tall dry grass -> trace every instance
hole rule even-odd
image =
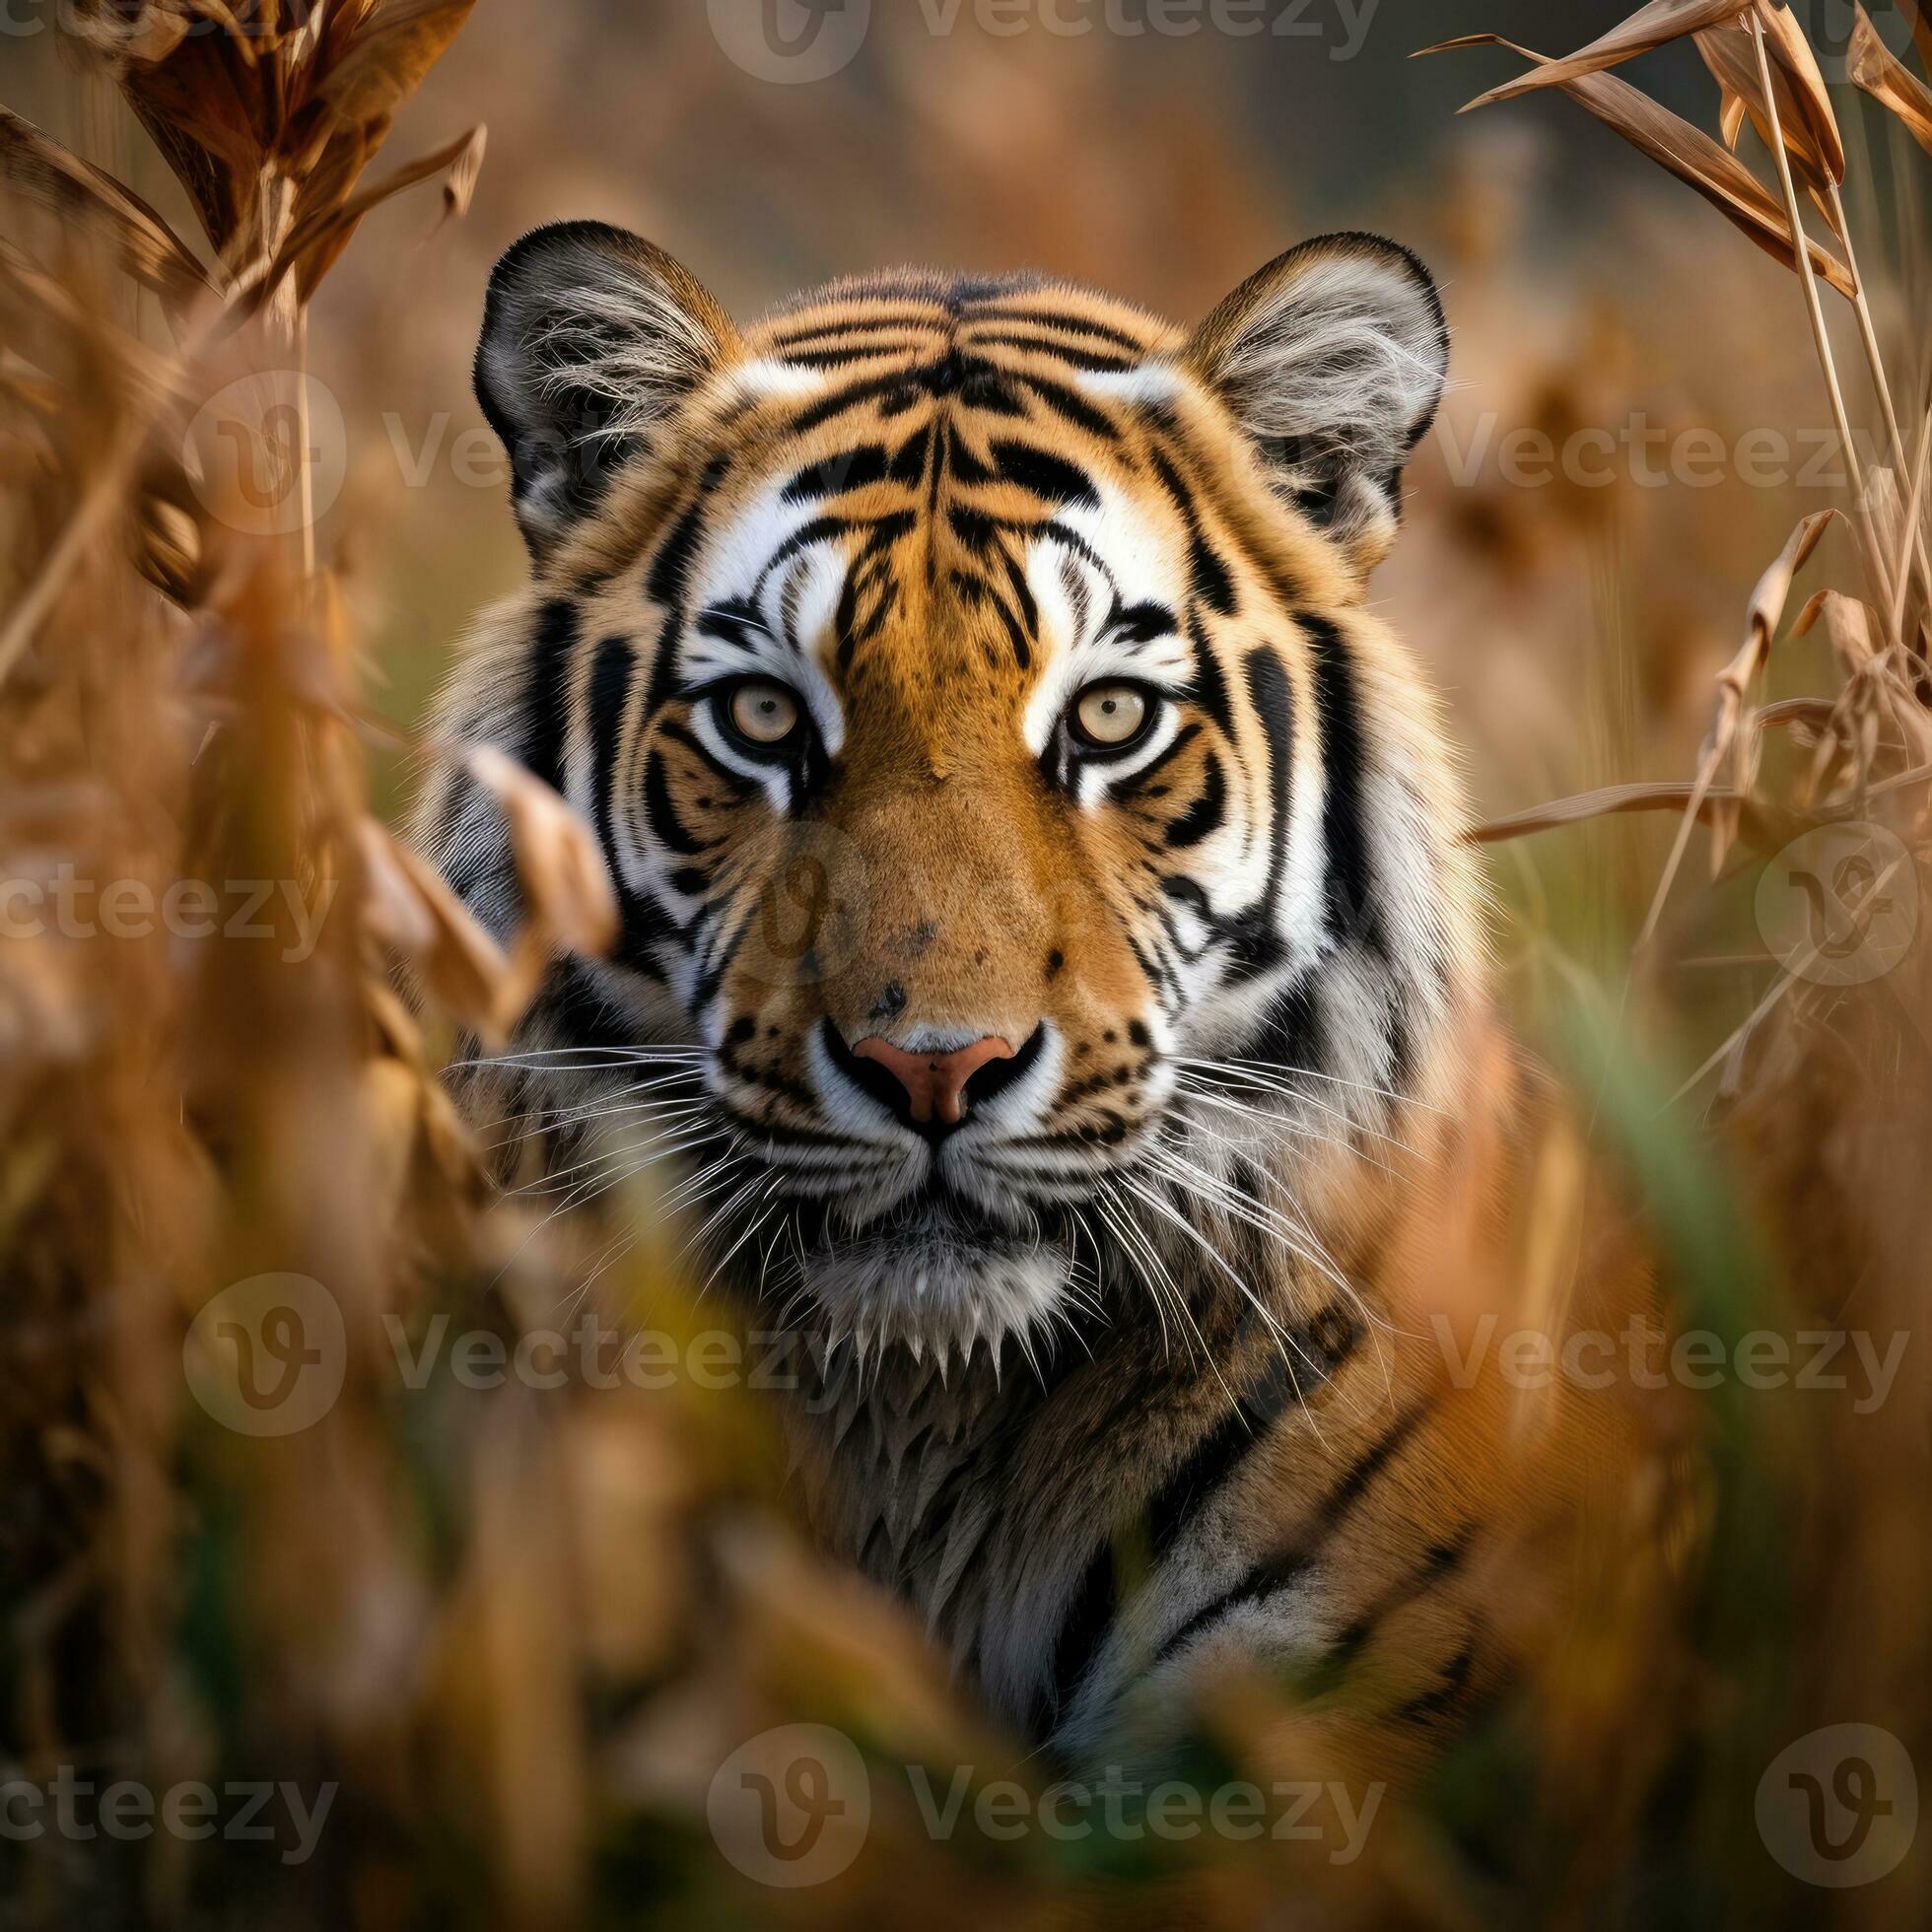
[[[1860,109],[1823,85],[1784,14],[1659,2],[1605,50],[1532,70],[1665,162],[1794,274],[1790,308],[1833,415],[1880,431],[1835,529],[1809,518],[1758,586],[1736,586],[1744,643],[1717,684],[1703,752],[1680,781],[1580,795],[1485,828],[1499,850],[1539,841],[1503,936],[1516,1015],[1576,1086],[1592,1145],[1554,1163],[1527,1248],[1560,1255],[1587,1238],[1576,1165],[1593,1156],[1659,1250],[1678,1320],[1719,1333],[1856,1326],[1910,1338],[1902,1375],[1877,1412],[1723,1387],[1659,1415],[1653,1462],[1698,1499],[1661,1529],[1648,1575],[1610,1579],[1526,1691],[1472,1731],[1426,1793],[1388,1808],[1354,1865],[1288,1843],[933,1839],[902,1767],[1046,1784],[1052,1773],[964,1710],[904,1620],[801,1547],[755,1393],[695,1387],[409,1388],[397,1365],[447,1319],[517,1342],[585,1277],[613,1327],[704,1331],[667,1227],[613,1264],[608,1229],[492,1200],[436,1074],[458,1025],[501,1037],[556,947],[599,945],[610,910],[593,853],[556,799],[485,759],[517,836],[531,922],[507,952],[480,932],[369,812],[370,759],[393,734],[374,720],[341,572],[300,505],[274,528],[225,489],[193,425],[210,399],[252,430],[273,502],[303,482],[309,300],[377,201],[434,177],[459,216],[482,152],[480,128],[366,185],[373,155],[469,8],[415,0],[245,10],[182,1],[80,8],[77,20],[202,221],[192,245],[125,188],[11,116],[0,123],[0,179],[24,226],[0,257],[9,595],[0,627],[1,874],[69,892],[68,910],[0,949],[0,1227],[7,1296],[0,1312],[0,1756],[27,1780],[280,1781],[337,1792],[311,1860],[227,1837],[0,1839],[0,1898],[21,1923],[746,1922],[1060,1922],[1100,1913],[1152,1923],[1917,1923],[1932,1898],[1925,1849],[1867,1892],[1800,1888],[1769,1857],[1753,1814],[1760,1777],[1792,1737],[1828,1722],[1883,1724],[1932,1767],[1932,1700],[1925,1691],[1928,1203],[1932,1000],[1923,942],[1877,982],[1834,986],[1758,932],[1749,902],[1765,862],[1808,829],[1857,823],[1892,838],[1863,891],[1919,899],[1926,855],[1927,340],[1922,305],[1889,343]],[[838,1727],[874,1769],[871,1837],[850,1873],[819,1890],[760,1891],[722,1861],[704,1824],[710,1777],[741,1739],[792,1720]],[[209,1407],[196,1318],[262,1276],[321,1282],[340,1319],[341,1393],[308,1428],[257,1437]],[[1612,971],[1600,971],[1577,850],[1613,814],[1669,824]],[[1196,1779],[1290,1777],[1292,1686],[1250,1686],[1202,1712]],[[1641,42],[1672,47],[1691,28],[1722,89],[1718,141],[1673,122],[1611,70]],[[1872,43],[1855,69],[1877,107],[1920,139],[1920,82]],[[258,880],[274,887],[242,937],[139,914],[201,886],[224,927]],[[1888,266],[1923,287],[1923,231]],[[1847,574],[1812,595],[1820,542]],[[399,961],[427,994],[414,1009],[392,990]]]

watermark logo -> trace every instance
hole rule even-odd
[[[744,934],[738,963],[740,970],[761,986],[779,988],[838,981],[849,968],[867,934],[872,912],[869,863],[856,842],[829,823],[809,822],[794,828],[787,849],[761,890]]]
[[[965,27],[993,39],[1011,39],[1034,33],[1065,40],[1099,34],[1118,39],[1188,38],[1208,33],[1241,40],[1262,37],[1321,44],[1332,62],[1350,61],[1362,50],[1381,0],[919,0],[899,12],[936,41],[948,39]],[[854,60],[870,26],[871,0],[707,0],[714,36],[732,63],[755,78],[787,84],[810,83],[836,75]]]
[[[707,1815],[713,1838],[725,1859],[744,1876],[768,1887],[794,1889],[824,1884],[846,1872],[860,1853],[870,1824],[870,1785],[865,1766],[855,1745],[839,1731],[819,1725],[795,1724],[771,1729],[742,1744],[718,1770],[708,1790]]]
[[[340,1309],[323,1284],[306,1276],[276,1273],[256,1276],[235,1283],[212,1298],[196,1316],[183,1346],[183,1364],[189,1388],[202,1408],[218,1422],[241,1433],[259,1437],[295,1434],[322,1419],[342,1390],[347,1364],[346,1331]]]
[[[1778,1755],[1760,1781],[1755,1814],[1762,1842],[1784,1870],[1808,1884],[1843,1890],[1873,1883],[1893,1872],[1908,1853],[1915,1836],[1918,1805],[1916,1771],[1909,1754],[1898,1737],[1876,1725],[1849,1723],[1824,1727],[1799,1738]]]
[[[755,79],[789,85],[808,84],[828,79],[845,69],[859,53],[870,26],[871,0],[706,0],[713,36],[730,61]]]
[[[1809,40],[1822,73],[1828,81],[1842,83],[1850,80],[1861,0],[1788,0],[1790,11]],[[1911,23],[1898,0],[1864,0],[1863,9],[1880,43],[1896,58],[1908,58],[1913,42]]]
[[[1773,858],[1760,880],[1755,903],[1759,928],[1768,948],[1793,976],[1813,984],[1843,987],[1867,984],[1894,970],[1906,955],[1916,938],[1919,914],[1916,874],[1909,855],[1899,840],[1885,828],[1860,821],[1814,828],[1787,845]]]
[[[190,422],[185,439],[184,463],[198,498],[210,515],[247,535],[285,535],[325,515],[339,496],[347,471],[347,434],[343,413],[333,394],[314,378],[296,371],[270,370],[227,383],[204,403]]]

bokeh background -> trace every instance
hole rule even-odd
[[[779,1895],[736,1880],[704,1827],[706,1788],[740,1739],[793,1720],[831,1723],[872,1762],[1040,1772],[961,1705],[892,1607],[816,1565],[790,1520],[765,1412],[738,1395],[401,1389],[384,1323],[541,1324],[565,1281],[598,1271],[615,1320],[705,1328],[648,1198],[613,1204],[649,1236],[614,1269],[603,1231],[474,1199],[472,1165],[424,1070],[450,1035],[380,1010],[349,920],[304,976],[228,949],[37,948],[34,1003],[0,1007],[0,1236],[8,1269],[0,1334],[0,1758],[342,1783],[316,1864],[294,1875],[223,1848],[0,1847],[0,1924],[24,1870],[22,1923],[372,1924],[1087,1922],[1090,1879],[1144,1880],[1158,1863],[1139,1846],[935,1844],[889,1777],[850,1886]],[[905,260],[1066,274],[1187,320],[1296,240],[1341,227],[1379,229],[1422,252],[1441,281],[1454,334],[1453,391],[1410,474],[1408,531],[1372,590],[1445,699],[1481,819],[1605,787],[1689,776],[1756,580],[1801,517],[1840,504],[1825,395],[1794,278],[1564,99],[1456,111],[1518,64],[1494,49],[1411,58],[1423,44],[1478,30],[1567,52],[1634,9],[1627,0],[1230,0],[1218,17],[1284,31],[1162,33],[1160,0],[844,0],[816,32],[850,58],[812,82],[779,79],[757,21],[798,29],[795,0],[482,0],[387,139],[386,167],[486,124],[489,150],[466,214],[443,221],[428,187],[377,208],[321,287],[309,321],[309,369],[340,403],[345,477],[316,533],[345,620],[327,629],[271,569],[215,612],[168,613],[85,573],[0,707],[9,762],[58,795],[105,796],[104,854],[332,856],[293,802],[315,688],[415,724],[476,611],[519,583],[524,561],[467,373],[490,264],[533,224],[594,216],[650,235],[746,317],[820,278]],[[1490,848],[1508,1014],[1570,1089],[1582,1136],[1552,1192],[1560,1248],[1592,1161],[1659,1255],[1672,1313],[1725,1337],[1822,1324],[1909,1336],[1904,1370],[1882,1409],[1727,1389],[1657,1404],[1651,1472],[1691,1492],[1638,1574],[1589,1608],[1560,1662],[1377,1830],[1374,1857],[1345,1871],[1209,1848],[1174,1895],[1135,1894],[1141,1923],[1891,1925],[1924,1922],[1928,1839],[1886,1889],[1827,1893],[1785,1878],[1753,1817],[1760,1776],[1790,1740],[1840,1721],[1885,1726],[1932,1773],[1924,1664],[1932,1398],[1923,1340],[1932,1232],[1932,950],[1853,1000],[1808,985],[1723,1069],[1701,1068],[1778,978],[1753,896],[1776,838],[1752,821],[1713,880],[1697,839],[1640,977],[1630,943],[1662,873],[1676,814],[1585,819]],[[273,1269],[325,1279],[349,1326],[347,1393],[314,1427],[264,1446],[198,1411],[182,1383],[182,1331],[232,1283]],[[75,59],[54,0],[0,0],[0,99],[195,232],[192,213],[106,76]],[[1902,396],[1926,394],[1926,162],[1841,88],[1859,247]],[[1281,1687],[1255,1686],[1213,1714],[1221,1767],[1265,1764]],[[1714,128],[1717,87],[1682,45],[1623,70],[1681,114]],[[1779,638],[1762,696],[1836,695],[1844,680],[1824,638]],[[1801,0],[1798,11],[1836,79],[1850,0]],[[376,808],[399,820],[411,767],[366,732]],[[1769,742],[1763,793],[1799,795],[1807,755]],[[184,777],[207,704],[239,750]],[[72,475],[44,488],[8,534],[57,527]],[[1847,310],[1833,303],[1856,419],[1872,420]],[[1797,593],[1856,576],[1836,529]],[[335,744],[326,776],[359,813],[363,769]],[[180,803],[204,785],[226,807],[209,826]],[[1878,0],[1881,35],[1908,47],[1905,16]],[[0,825],[47,848],[26,807]]]
[[[1415,49],[1466,31],[1492,30],[1551,52],[1581,44],[1628,11],[1614,0],[1287,0],[1160,14],[1160,1],[872,0],[856,52],[829,78],[788,85],[741,65],[770,0],[630,6],[604,0],[484,1],[389,140],[392,157],[427,151],[481,120],[490,145],[468,217],[439,230],[431,197],[403,197],[373,214],[314,305],[312,372],[343,399],[350,482],[322,531],[356,547],[351,584],[393,715],[417,716],[470,614],[519,582],[523,559],[467,377],[489,266],[521,232],[546,220],[588,216],[632,227],[672,250],[743,317],[824,277],[904,261],[1062,273],[1188,320],[1285,245],[1337,227],[1372,227],[1416,246],[1442,282],[1455,335],[1454,392],[1412,477],[1411,532],[1377,590],[1446,690],[1485,814],[1604,781],[1679,772],[1702,723],[1709,674],[1736,646],[1739,588],[1824,488],[1743,481],[1646,483],[1628,449],[1591,463],[1610,483],[1509,483],[1501,455],[1513,432],[1714,432],[1727,449],[1752,429],[1821,439],[1828,423],[1793,284],[1644,160],[1562,99],[1535,99],[1460,119],[1459,106],[1516,65],[1493,49],[1412,59]],[[100,79],[77,80],[46,8],[18,8],[44,32],[0,35],[8,102],[192,227],[175,184]],[[1625,70],[1677,110],[1713,124],[1716,86],[1681,46]],[[1828,62],[1850,31],[1849,0],[1813,0],[1808,16]],[[853,0],[822,15],[819,43],[833,47],[862,13]],[[1259,21],[1262,34],[1217,32],[1218,18]],[[1898,16],[1879,7],[1891,38],[1909,40]]]

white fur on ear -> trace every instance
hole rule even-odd
[[[736,354],[737,332],[723,310],[695,278],[663,250],[625,231],[597,223],[565,223],[536,230],[510,248],[493,271],[474,369],[478,400],[511,456],[514,508],[532,552],[540,556],[569,522],[591,507],[606,480],[694,390]]]
[[[1398,521],[1401,471],[1435,416],[1448,372],[1448,333],[1435,284],[1415,256],[1379,237],[1346,233],[1309,242],[1276,259],[1222,302],[1196,332],[1183,354],[1186,365],[1215,391],[1260,449],[1272,485],[1301,513],[1339,537],[1365,570],[1387,550]]]

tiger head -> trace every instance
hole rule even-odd
[[[1448,339],[1434,285],[1413,255],[1365,235],[1314,241],[1270,262],[1190,333],[1058,281],[905,272],[834,284],[741,329],[680,264],[625,232],[576,223],[536,231],[494,272],[475,373],[483,409],[506,446],[534,583],[469,656],[445,718],[453,734],[498,742],[570,796],[601,838],[624,913],[614,956],[561,967],[520,1043],[554,1116],[639,1128],[660,1098],[675,1121],[628,1142],[703,1151],[714,1238],[755,1276],[787,1268],[834,1334],[946,1352],[1032,1334],[1113,1281],[1171,1279],[1216,1217],[1276,1217],[1318,1246],[1323,1204],[1405,1105],[1439,1101],[1479,950],[1455,787],[1418,680],[1365,605],[1365,580],[1394,537],[1404,465],[1437,409]],[[487,919],[514,916],[514,869],[491,806],[455,781],[431,799],[428,838],[446,871]]]

